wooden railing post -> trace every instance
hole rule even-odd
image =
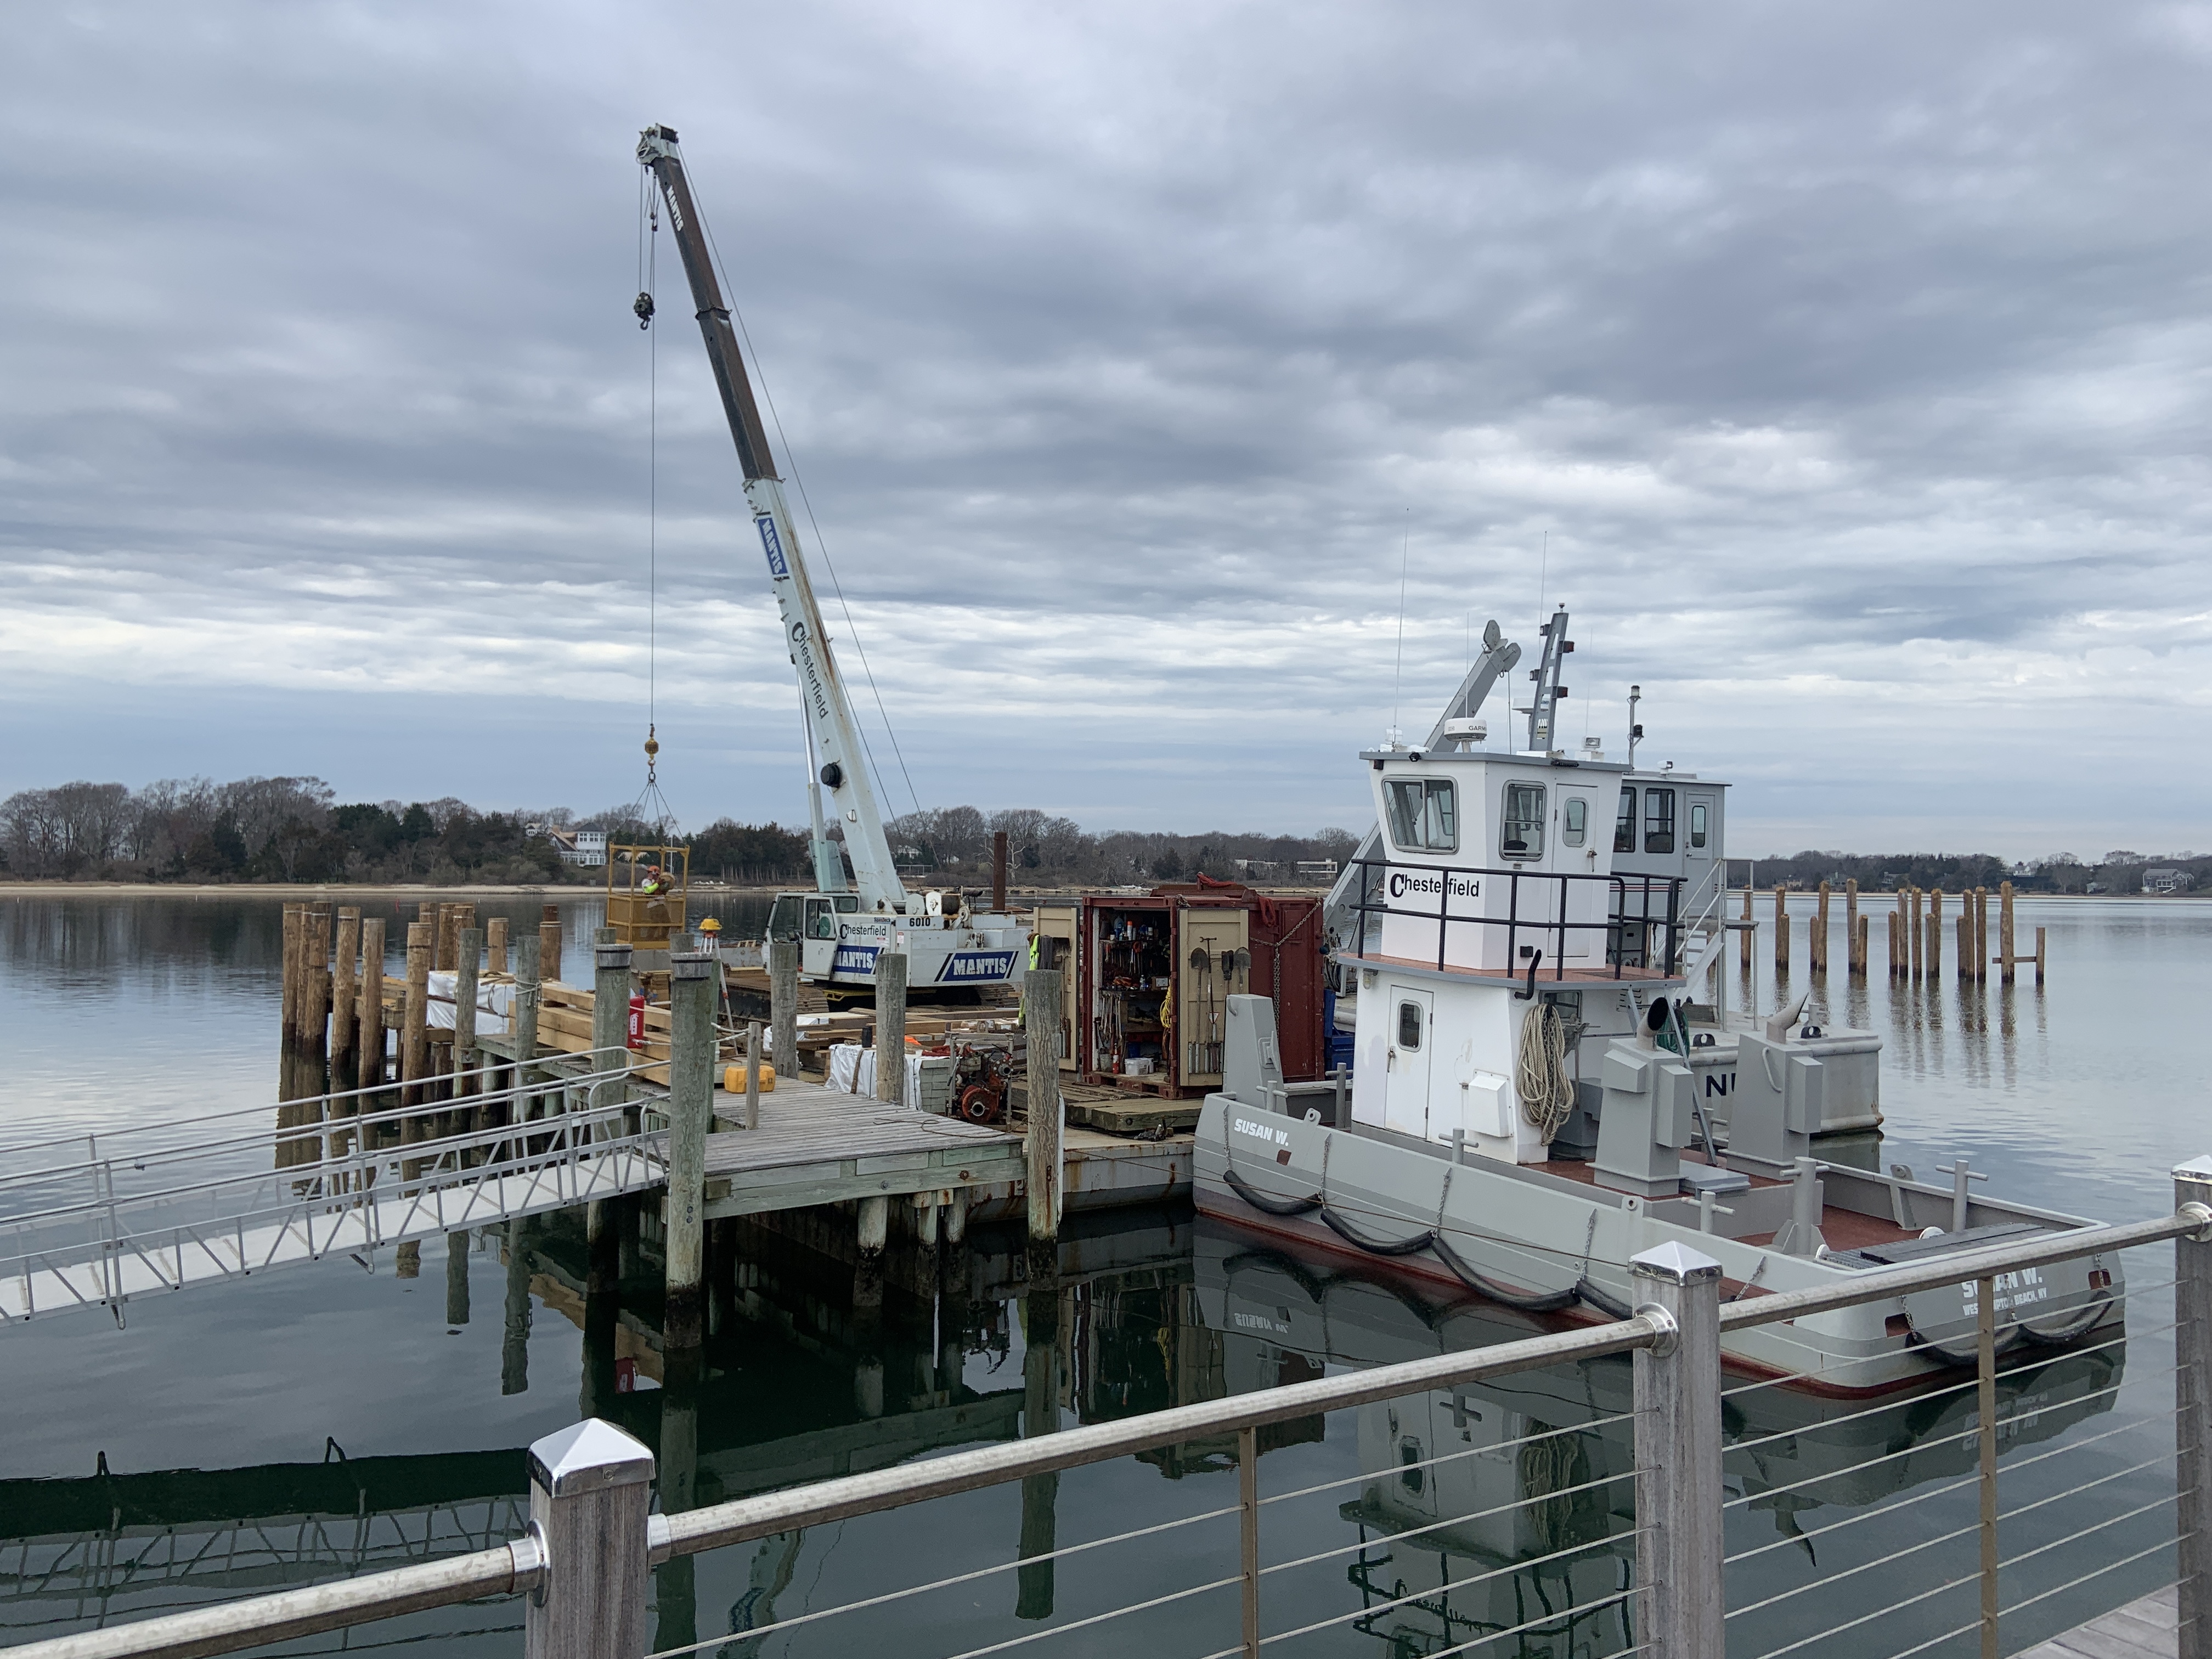
[[[651,1566],[648,1526],[655,1459],[646,1445],[612,1425],[593,1418],[540,1439],[529,1447],[532,1527],[545,1555],[545,1582],[524,1604],[525,1659],[641,1659],[646,1650],[646,1611]]]
[[[1639,1313],[1662,1316],[1674,1330],[1633,1357],[1636,1458],[1637,1578],[1644,1599],[1643,1626],[1650,1649],[1664,1659],[1711,1659],[1725,1651],[1724,1623],[1719,1298],[1722,1265],[1695,1249],[1672,1242],[1632,1257],[1632,1289]]]

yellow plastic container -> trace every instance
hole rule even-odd
[[[746,1088],[745,1066],[740,1063],[728,1066],[725,1070],[722,1086],[726,1093],[742,1094]],[[773,1092],[775,1083],[775,1073],[773,1065],[764,1061],[760,1064],[760,1089],[763,1093]]]

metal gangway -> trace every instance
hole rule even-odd
[[[565,1070],[496,1066],[393,1085],[229,1109],[123,1129],[0,1146],[0,1327],[47,1314],[106,1306],[120,1319],[130,1297],[232,1279],[334,1254],[352,1255],[641,1191],[666,1181],[665,1130],[646,1127],[629,1094],[627,1052],[593,1050],[569,1058]],[[450,1095],[388,1104],[404,1088],[428,1096],[433,1085]]]

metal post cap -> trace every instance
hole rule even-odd
[[[529,1468],[533,1483],[553,1497],[561,1497],[651,1480],[656,1463],[650,1448],[624,1431],[599,1419],[589,1419],[533,1442],[529,1449]]]
[[[1672,1240],[1663,1244],[1637,1254],[1630,1259],[1631,1272],[1638,1276],[1684,1285],[1721,1277],[1723,1270],[1721,1263],[1697,1250]]]
[[[597,945],[595,957],[597,968],[601,970],[626,970],[630,967],[632,959],[632,947],[626,944]]]
[[[705,953],[684,953],[672,956],[672,975],[673,979],[679,981],[702,981],[711,977],[714,957]]]

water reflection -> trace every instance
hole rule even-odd
[[[1633,1370],[1625,1356],[1413,1395],[1358,1409],[1358,1490],[1338,1511],[1358,1546],[1349,1576],[1363,1611],[1352,1625],[1398,1654],[1432,1653],[1498,1631],[1521,1632],[1524,1652],[1605,1656],[1637,1644],[1632,1603],[1606,1599],[1633,1582]],[[1730,1606],[1746,1606],[1895,1547],[1895,1530],[1827,1528],[1835,1521],[1918,1492],[1955,1508],[1972,1497],[1945,1487],[1976,1468],[1974,1391],[1952,1380],[1913,1396],[1876,1406],[1769,1386],[1735,1386],[1724,1405],[1725,1482],[1729,1498]],[[1254,1247],[1247,1237],[1202,1224],[1195,1249],[1197,1291],[1206,1323],[1221,1334],[1229,1385],[1238,1392],[1275,1385],[1286,1368],[1386,1365],[1534,1334],[1542,1322],[1473,1298],[1445,1303],[1413,1293],[1401,1283],[1296,1251]],[[2010,1370],[2000,1381],[2001,1459],[2113,1409],[2125,1352],[2117,1344]],[[1779,1632],[1808,1609],[1787,1607],[1735,1632]],[[1917,1510],[1905,1516],[1908,1531],[1924,1525]],[[1816,1606],[1833,1618],[1836,1599]]]

